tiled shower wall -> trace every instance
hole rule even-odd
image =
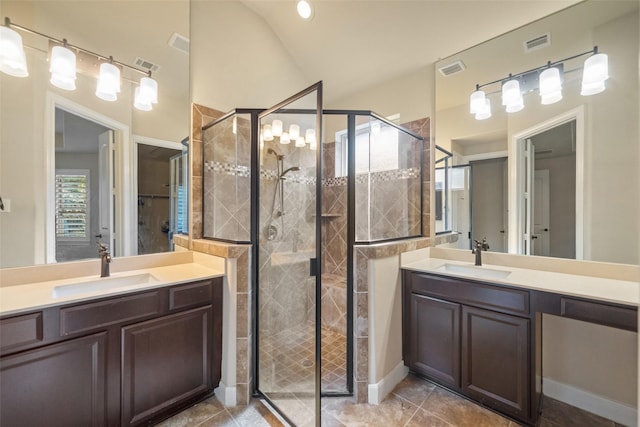
[[[250,241],[250,198],[251,174],[250,168],[251,152],[251,124],[250,119],[237,115],[225,120],[203,131],[204,168],[203,177],[204,198],[203,202],[204,226],[203,233],[205,238],[213,238],[234,241]],[[234,132],[234,120],[236,124]]]

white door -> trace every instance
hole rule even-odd
[[[523,186],[521,193],[521,201],[522,211],[520,228],[522,232],[520,253],[527,255],[532,255],[532,217],[533,209],[532,209],[534,185],[534,147],[531,139],[525,139],[523,153],[524,157]]]
[[[533,228],[532,241],[533,245],[532,250],[532,255],[549,256],[550,250],[549,221],[550,223],[549,192],[549,169],[535,170],[534,185],[533,212]]]
[[[109,130],[99,135],[99,233],[94,237],[99,241],[108,245],[110,251],[112,256],[116,255],[116,247],[115,224],[116,216],[114,216],[116,195],[115,186],[115,155],[114,130]]]

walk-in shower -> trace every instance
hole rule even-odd
[[[316,93],[310,92],[268,111],[238,109],[203,127],[204,161],[203,237],[212,239],[253,245],[254,355],[256,391],[268,398],[295,425],[313,425],[319,413],[316,396],[343,396],[353,394],[354,293],[353,272],[354,251],[356,246],[420,236],[422,229],[422,187],[423,141],[421,137],[369,111],[345,111],[325,110],[318,115]]]

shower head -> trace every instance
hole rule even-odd
[[[296,166],[292,167],[291,167],[285,170],[279,177],[281,179],[288,173],[294,171],[300,171],[300,168]]]
[[[271,148],[267,148],[267,153],[275,155],[278,159],[285,157],[282,155],[278,154],[275,150]]]

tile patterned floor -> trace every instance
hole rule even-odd
[[[299,325],[261,339],[260,344],[260,380],[262,390],[273,393],[290,392],[298,393],[313,392],[315,374],[314,359],[315,347],[313,327],[308,325]],[[322,391],[346,391],[346,340],[345,336],[327,328],[322,328]]]
[[[517,427],[518,424],[483,408],[432,383],[409,374],[380,405],[355,404],[351,398],[323,398],[322,415],[322,425],[326,427],[360,426],[401,427]],[[233,427],[279,427],[284,425],[258,400],[252,400],[249,406],[230,408],[225,408],[214,396],[159,424],[162,427],[203,427],[210,426]],[[613,422],[549,398],[545,398],[542,416],[539,423],[539,427],[623,427]],[[313,427],[313,416],[303,401],[293,398],[283,402],[293,417],[304,420],[298,425]]]

